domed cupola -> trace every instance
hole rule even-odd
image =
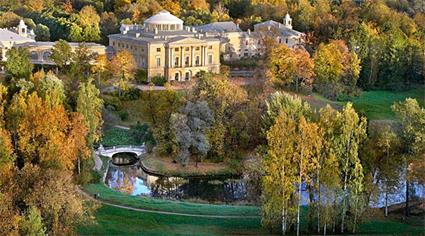
[[[144,27],[150,31],[155,31],[155,29],[158,31],[175,31],[182,30],[183,28],[183,21],[170,13],[170,12],[164,10],[162,11],[161,11],[157,14],[152,16],[144,21]]]

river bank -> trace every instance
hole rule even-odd
[[[147,172],[155,175],[169,177],[204,177],[225,176],[240,175],[239,171],[232,168],[227,164],[223,162],[218,163],[206,162],[200,162],[196,165],[195,161],[190,161],[186,166],[182,166],[182,165],[174,161],[169,157],[160,157],[153,154],[146,154],[141,158],[140,163],[143,169]]]

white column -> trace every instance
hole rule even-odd
[[[208,65],[207,64],[207,46],[204,46],[204,66]]]
[[[193,67],[194,65],[193,60],[194,62],[194,49],[192,45],[191,48],[191,53],[190,66]]]
[[[180,63],[181,61],[180,66],[181,67],[183,68],[184,66],[184,47],[180,47],[181,53]]]
[[[170,62],[170,68],[174,67],[173,66],[173,48],[170,47],[170,59],[169,64]]]

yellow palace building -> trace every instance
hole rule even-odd
[[[182,20],[174,16],[167,11],[162,11],[157,14],[145,20],[143,25],[122,25],[120,29],[121,33],[117,34],[109,35],[109,45],[115,53],[124,50],[129,51],[134,57],[138,67],[146,70],[148,78],[159,76],[163,76],[169,80],[182,81],[190,80],[198,71],[207,71],[215,73],[219,73],[220,69],[220,40],[214,37],[207,37],[205,33],[198,33],[194,27],[184,26]]]

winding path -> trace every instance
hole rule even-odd
[[[123,209],[140,212],[149,213],[168,215],[183,216],[191,217],[212,218],[233,219],[256,219],[261,217],[259,215],[255,216],[246,216],[238,215],[240,216],[220,215],[207,215],[197,214],[181,213],[165,211],[157,210],[151,210],[139,208],[136,208],[122,205],[110,203],[106,201],[99,199],[97,199],[90,195],[90,194],[79,188],[79,191],[85,196],[89,199],[91,200],[105,205]]]

